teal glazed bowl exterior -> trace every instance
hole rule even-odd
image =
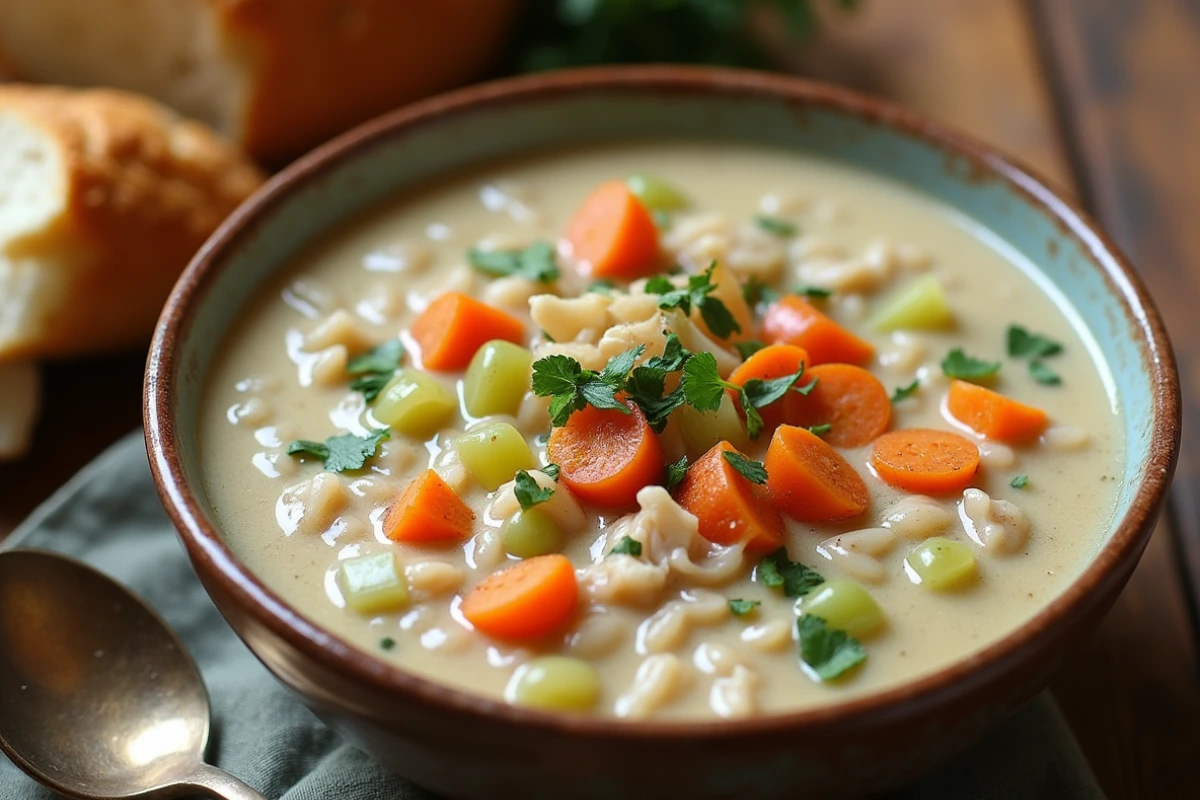
[[[1178,378],[1163,326],[1143,287],[1120,253],[1091,221],[1022,168],[990,149],[900,108],[827,86],[758,73],[665,67],[572,71],[482,85],[398,110],[329,143],[281,173],[235,213],[201,250],[175,288],[160,321],[146,371],[145,418],[149,454],[161,497],[206,588],[228,621],[259,659],[324,720],[387,767],[447,797],[713,797],[835,797],[877,793],[917,778],[974,742],[1044,687],[1069,650],[1098,624],[1128,579],[1151,534],[1175,465],[1181,428]],[[639,137],[723,139],[814,154],[883,175],[953,206],[1031,260],[1070,303],[1094,338],[1115,379],[1127,450],[1114,524],[1096,557],[1067,589],[1018,630],[959,662],[903,686],[827,707],[739,721],[633,723],[520,709],[431,683],[361,652],[293,609],[245,567],[224,540],[202,484],[196,430],[201,391],[213,354],[263,282],[314,238],[387,197],[449,172],[522,152]]]

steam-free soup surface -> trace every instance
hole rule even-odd
[[[1053,599],[1089,562],[1110,526],[1123,450],[1110,383],[1064,301],[1033,280],[1031,267],[964,216],[908,188],[836,164],[787,153],[725,144],[661,142],[554,153],[491,165],[403,194],[304,248],[247,309],[221,346],[203,396],[200,444],[208,495],[232,548],[275,592],[319,624],[380,659],[444,684],[522,704],[629,718],[742,717],[803,709],[880,691],[942,668],[1009,633]],[[877,406],[852,407],[832,429],[799,411],[814,376],[836,376],[809,359],[785,398],[759,408],[765,430],[750,439],[739,392],[725,392],[718,412],[701,412],[685,399],[651,438],[648,485],[618,508],[594,501],[581,471],[613,456],[599,445],[555,480],[538,469],[553,461],[552,429],[601,436],[605,414],[629,440],[645,433],[640,408],[601,411],[587,404],[554,427],[548,397],[531,391],[531,362],[599,371],[626,350],[642,365],[676,341],[695,359],[707,352],[725,380],[778,325],[764,325],[776,306],[799,301],[869,345],[859,362],[889,394],[885,430],[929,429],[955,435],[980,462],[941,490],[924,479],[882,481],[875,424]],[[755,467],[790,464],[780,438],[813,436],[843,459],[867,493],[866,510],[840,519],[810,496],[785,501],[780,465],[767,485],[755,484]],[[572,563],[516,613],[481,583],[491,575],[561,553]],[[504,370],[469,375],[453,349],[475,350],[471,331],[512,339]],[[425,310],[449,291],[463,293],[502,313],[503,325],[474,309],[458,330]],[[625,264],[595,248],[613,221],[573,220],[586,201],[607,214],[626,213]],[[685,457],[720,467],[744,506],[733,505],[694,468],[671,489],[665,467]],[[996,417],[1017,427],[989,428],[973,386],[1046,414]],[[719,287],[673,308],[660,275],[678,286],[700,274]],[[721,297],[742,331],[713,331],[700,307],[704,297]],[[695,498],[711,497],[743,521],[719,527]],[[513,486],[519,470],[543,499],[524,513]],[[398,384],[429,391],[438,401],[413,411]],[[797,575],[803,563],[810,586],[772,586],[772,572]],[[653,255],[638,240],[640,214],[654,219]],[[688,379],[678,364],[664,377],[664,395]],[[745,456],[740,469],[715,446],[719,438]],[[347,442],[363,468],[338,462]],[[480,396],[495,414],[468,413]],[[561,275],[536,281],[548,261]],[[851,433],[871,440],[835,447]],[[607,183],[607,206],[591,194]],[[483,430],[474,449],[463,436]],[[515,526],[518,512],[538,522]],[[761,511],[762,526],[742,524]]]

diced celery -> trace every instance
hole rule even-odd
[[[505,521],[501,529],[501,539],[506,551],[510,554],[522,558],[527,558],[559,552],[562,545],[562,533],[554,519],[539,509],[535,507],[520,511]]]
[[[798,607],[802,614],[810,614],[823,618],[831,628],[842,630],[854,637],[859,638],[869,635],[879,629],[885,622],[884,614],[870,593],[858,583],[846,579],[834,578],[826,581],[814,589],[799,602]]]
[[[941,537],[932,537],[917,545],[906,557],[907,570],[914,581],[934,591],[948,591],[963,587],[975,580],[977,569],[974,554],[968,545]]]
[[[399,610],[408,604],[408,593],[407,584],[394,554],[390,551],[346,560],[340,566],[341,586],[348,606],[360,614],[369,615]]]
[[[578,659],[560,656],[545,656],[534,659],[517,670],[506,689],[506,699],[516,705],[552,710],[571,711],[585,711],[591,709],[597,701],[601,692],[601,683],[595,670],[587,663]]]
[[[527,348],[502,340],[494,340],[483,345],[474,355],[465,374],[463,389],[464,404],[468,413],[478,418],[493,414],[516,414],[524,395],[530,389],[530,379],[533,356]]]
[[[716,412],[701,412],[689,405],[682,406],[678,413],[681,429],[688,455],[693,458],[701,456],[719,441],[727,441],[739,450],[745,450],[750,444],[747,432],[731,398],[726,393],[722,398],[720,406]]]
[[[630,190],[647,207],[654,210],[671,211],[686,208],[689,204],[687,198],[676,188],[662,179],[647,174],[637,174],[627,177],[626,184]]]
[[[455,445],[463,464],[488,491],[492,491],[513,478],[518,470],[536,468],[537,462],[525,439],[510,423],[494,423],[464,434],[456,440]]]
[[[908,284],[891,297],[875,312],[869,323],[874,329],[885,332],[900,329],[936,329],[950,327],[954,322],[954,314],[946,298],[942,285],[935,275],[925,275]]]
[[[457,400],[453,393],[432,376],[413,368],[403,368],[386,384],[372,408],[372,414],[379,421],[390,426],[395,432],[418,437],[429,435],[446,423],[457,408]]]

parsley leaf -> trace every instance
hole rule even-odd
[[[755,353],[762,349],[766,346],[764,342],[757,340],[748,340],[734,344],[736,349],[743,361],[747,360]]]
[[[387,651],[393,650],[396,645],[395,639],[391,637],[382,637],[379,643],[380,648]]]
[[[515,250],[496,250],[484,251],[473,247],[468,253],[468,261],[477,270],[493,276],[520,276],[536,282],[547,282],[555,280],[561,275],[556,263],[554,248],[549,242],[538,241],[523,249]]]
[[[755,378],[748,379],[743,387],[744,396],[754,408],[761,408],[777,401],[786,395],[788,391],[792,389],[803,375],[804,370],[803,363],[795,373],[766,380]],[[805,387],[800,390],[803,395],[810,392],[811,388]]]
[[[606,295],[611,294],[612,290],[616,288],[616,284],[612,281],[607,279],[597,279],[590,284],[587,291]]]
[[[797,294],[813,300],[820,300],[827,299],[833,295],[833,290],[827,288],[810,285],[802,285],[794,287],[793,292]]]
[[[791,561],[785,547],[781,547],[761,560],[758,566],[758,578],[761,583],[772,588],[782,587],[785,595],[789,597],[801,597],[824,582],[824,578],[816,571],[800,563]]]
[[[1011,488],[1022,489],[1028,485],[1028,476],[1023,474],[1015,476],[1010,482]]]
[[[625,414],[630,413],[628,408],[615,397],[622,388],[635,360],[644,350],[643,344],[614,356],[600,373],[583,369],[577,361],[567,356],[558,354],[544,357],[533,363],[532,388],[537,396],[551,396],[550,413],[552,424],[557,427],[565,424],[571,413],[590,405],[599,409],[613,409]]]
[[[368,459],[376,454],[380,443],[390,437],[390,430],[385,428],[373,431],[369,436],[361,437],[350,434],[343,434],[329,438],[323,443],[306,440],[295,440],[289,444],[286,451],[287,455],[310,455],[323,461],[325,470],[336,472],[350,471],[362,469]]]
[[[779,297],[779,293],[755,276],[751,276],[742,287],[743,298],[752,309],[760,304],[769,304],[775,302]]]
[[[685,454],[676,462],[667,465],[666,470],[666,487],[668,491],[672,491],[684,480],[688,466],[688,459]]]
[[[822,681],[834,680],[866,660],[866,652],[860,643],[844,631],[831,629],[823,618],[806,613],[797,620],[797,628],[801,658]]]
[[[389,375],[399,368],[404,351],[403,343],[398,339],[391,339],[348,361],[346,367],[347,372],[352,375],[363,375],[371,373],[385,373]]]
[[[399,367],[405,349],[399,339],[391,339],[348,361],[346,371],[351,375],[357,376],[350,384],[351,390],[362,392],[367,403],[373,402],[378,396]]]
[[[825,423],[816,425],[808,426],[806,429],[815,435],[820,436],[831,431],[833,426],[832,423]]]
[[[761,605],[761,601],[757,600],[749,600],[737,598],[728,600],[728,605],[730,610],[733,615],[738,617],[745,616],[751,613]]]
[[[725,390],[737,392],[746,417],[747,431],[751,439],[756,439],[761,431],[764,423],[758,410],[782,398],[788,391],[793,390],[806,395],[815,387],[815,381],[803,387],[795,387],[803,373],[803,368],[792,374],[769,380],[749,379],[743,387],[720,378],[715,357],[710,353],[704,352],[693,355],[684,366],[684,376],[681,386],[686,401],[700,412],[713,412],[718,410]]]
[[[726,388],[737,388],[720,378],[715,357],[712,353],[704,352],[693,355],[683,367],[684,376],[682,384],[686,401],[699,411],[714,412],[718,410]]]
[[[1060,353],[1063,349],[1061,344],[1040,335],[1031,333],[1022,327],[1014,324],[1009,326],[1007,330],[1007,349],[1009,357],[1018,358],[1042,358]]]
[[[1044,385],[1058,385],[1062,383],[1061,377],[1039,360],[1036,359],[1029,362],[1029,372],[1033,379],[1038,383]]]
[[[919,387],[919,379],[914,379],[911,383],[905,386],[901,386],[896,388],[891,396],[891,402],[896,403],[904,400],[914,395],[917,391]]]
[[[616,554],[624,554],[636,557],[640,557],[642,553],[642,544],[626,535],[609,551],[608,556]]]
[[[730,450],[724,450],[723,456],[727,462],[731,464],[735,470],[752,483],[761,485],[765,483],[768,477],[765,467],[762,463],[751,459],[736,451]]]
[[[550,463],[541,468],[541,471],[557,483],[560,473],[560,466],[554,463]]]
[[[514,494],[522,510],[526,511],[541,503],[548,501],[554,495],[554,489],[540,486],[534,478],[525,470],[521,470],[516,473],[514,489]]]
[[[729,310],[719,298],[711,296],[718,286],[712,282],[712,275],[718,263],[713,261],[705,272],[689,276],[684,288],[676,288],[670,280],[662,276],[657,276],[646,282],[645,289],[647,293],[660,295],[658,304],[660,309],[669,310],[677,308],[685,314],[690,314],[693,307],[698,309],[702,319],[712,334],[721,339],[728,338],[731,334],[740,332],[741,328]]]
[[[789,237],[794,236],[797,232],[797,226],[792,222],[776,217],[760,215],[754,218],[755,224],[761,229],[769,233],[782,237]]]
[[[971,357],[965,354],[961,348],[953,348],[941,362],[942,372],[948,377],[971,381],[985,378],[995,375],[999,370],[1001,366],[1000,362],[991,362]]]

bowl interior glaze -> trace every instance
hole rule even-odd
[[[1114,525],[1097,559],[1066,591],[1025,627],[1045,632],[1062,616],[1089,604],[1088,595],[1137,559],[1169,482],[1178,448],[1179,410],[1177,377],[1163,328],[1144,291],[1115,248],[1084,217],[1027,172],[982,146],[904,111],[830,87],[752,73],[668,68],[584,71],[482,86],[425,102],[383,117],[319,149],[280,174],[216,233],[181,280],[160,323],[147,372],[147,432],[152,461],[166,501],[190,548],[202,548],[220,570],[244,588],[247,601],[285,627],[297,614],[253,577],[220,540],[204,534],[216,518],[204,491],[195,431],[204,378],[214,353],[233,322],[270,275],[311,240],[384,198],[449,172],[510,155],[631,138],[700,138],[755,143],[820,156],[888,177],[950,205],[985,230],[987,236],[1039,266],[1038,280],[1083,327],[1110,373],[1111,390],[1124,426],[1126,457]],[[908,697],[1021,647],[1020,630],[964,662],[896,695]],[[525,719],[524,715],[444,690],[437,696]],[[835,707],[773,719],[773,724],[836,713]],[[888,701],[872,695],[850,705],[867,711]],[[378,675],[400,672],[379,664]]]

